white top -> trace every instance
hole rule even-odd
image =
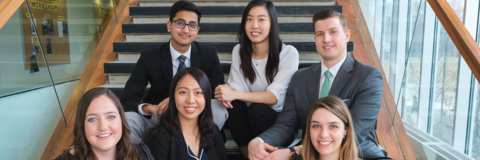
[[[320,81],[319,96],[321,96],[321,88],[325,79],[325,75],[324,75],[327,70],[329,70],[331,74],[330,81],[330,86],[329,90],[331,88],[335,78],[340,68],[343,64],[346,59],[347,54],[340,62],[339,62],[333,66],[329,69],[327,68],[323,62],[321,62],[321,74]]]
[[[278,71],[271,84],[269,86],[265,74],[268,57],[260,60],[252,59],[252,65],[254,70],[256,74],[256,78],[253,84],[248,81],[243,75],[243,73],[240,68],[241,61],[239,53],[240,49],[240,44],[237,44],[234,48],[232,52],[232,61],[230,73],[228,81],[228,86],[233,89],[238,91],[249,92],[260,92],[269,91],[273,93],[277,99],[277,103],[271,106],[275,111],[279,112],[282,110],[285,99],[287,89],[292,76],[298,70],[299,60],[299,54],[296,48],[290,45],[282,45],[282,50],[280,53],[280,58]]]
[[[175,50],[172,45],[171,40],[170,42],[170,51],[172,59],[172,64],[173,74],[172,78],[176,75],[180,62],[178,59],[179,56],[184,55],[186,58],[184,62],[185,62],[185,65],[187,68],[191,66],[191,58],[190,60],[191,54],[191,44],[188,50],[183,54]],[[153,115],[151,114],[147,114],[142,110],[142,106],[147,105],[152,105],[148,103],[142,103],[138,105],[138,107],[139,113],[142,115]]]

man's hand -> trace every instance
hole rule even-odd
[[[272,151],[272,152],[277,150],[277,147],[273,147],[266,143],[259,142],[261,141],[257,139],[252,139],[254,140],[251,140],[248,146],[248,152],[249,150],[248,158],[251,160],[261,160],[268,156],[270,153],[267,152],[267,150]]]
[[[271,153],[266,157],[262,160],[288,160],[290,159],[290,155],[291,151],[288,149],[282,149],[275,151]]]
[[[163,114],[166,110],[168,107],[169,101],[169,97],[168,97],[165,99],[159,104],[154,113],[155,113],[155,115],[159,116]]]
[[[215,93],[214,91],[215,96],[214,97],[219,101],[231,101],[235,100],[235,93],[236,91],[230,88],[226,85],[218,85],[215,89]]]

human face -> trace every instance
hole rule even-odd
[[[195,39],[200,28],[199,28],[195,31],[191,31],[187,25],[183,29],[181,28],[176,27],[174,22],[169,21],[168,20],[167,25],[168,32],[170,32],[172,37],[172,46],[176,49],[179,47],[189,47],[190,45]],[[182,10],[178,12],[177,12],[175,17],[174,17],[172,21],[176,21],[179,20],[183,21],[188,24],[194,24],[198,25],[198,16],[195,12],[191,11]]]
[[[335,157],[340,154],[340,150],[342,142],[344,137],[347,133],[347,129],[345,127],[344,123],[336,116],[331,112],[327,110],[322,108],[323,109],[318,109],[313,113],[310,126],[310,135],[311,141],[314,147],[319,153],[321,157]]]
[[[343,27],[340,22],[340,19],[336,17],[333,17],[315,22],[315,35],[314,37],[317,51],[320,55],[325,63],[327,67],[331,67],[343,59],[346,55],[346,45],[349,40],[350,36],[350,30],[344,31]]]
[[[202,89],[194,77],[188,74],[181,79],[180,79],[175,89],[175,102],[178,112],[180,121],[188,120],[197,120],[199,115],[202,113],[205,107],[205,100]]]
[[[269,40],[269,36],[271,24],[271,21],[267,10],[265,6],[255,6],[250,10],[246,20],[245,29],[247,36],[251,41],[254,44],[259,43],[263,43],[268,44]]]
[[[104,152],[115,151],[116,144],[118,143],[121,138],[122,134],[122,123],[120,115],[118,110],[113,101],[105,95],[102,95],[98,97],[93,99],[88,108],[86,113],[85,124],[85,131],[86,137],[92,148],[93,152]]]

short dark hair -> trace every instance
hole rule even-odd
[[[197,14],[198,18],[198,23],[200,23],[201,16],[201,12],[198,9],[196,5],[189,1],[184,0],[180,0],[180,1],[175,2],[173,6],[171,7],[170,12],[170,16],[169,21],[172,21],[173,19],[176,15],[176,13],[183,10],[195,12]]]
[[[320,20],[324,20],[332,17],[336,17],[339,19],[344,31],[347,31],[348,29],[348,24],[346,18],[340,13],[332,9],[328,8],[317,12],[313,15],[313,19],[312,19],[314,30],[315,28],[315,23]]]

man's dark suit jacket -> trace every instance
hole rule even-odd
[[[138,112],[138,105],[142,103],[158,104],[169,96],[169,89],[173,78],[172,59],[170,49],[170,41],[158,47],[152,48],[142,52],[140,57],[134,68],[130,77],[127,82],[121,97],[121,102],[125,109],[125,111],[133,111]],[[220,84],[225,84],[224,80],[224,76],[221,69],[219,59],[215,48],[206,45],[202,45],[194,41],[191,45],[191,54],[190,61],[191,67],[196,67],[203,71],[209,78],[212,89],[212,95],[214,89]],[[150,81],[151,87],[146,97],[142,100],[145,89]]]
[[[382,101],[383,82],[381,72],[377,69],[353,59],[347,55],[347,57],[337,74],[331,87],[329,95],[334,95],[340,97],[346,104],[351,112],[356,134],[356,139],[363,154],[363,157],[384,157],[383,153],[381,152],[375,139],[374,129]],[[311,106],[319,97],[319,91],[321,68],[321,63],[316,64],[316,65],[303,69],[297,71],[292,78],[287,91],[285,104],[274,125],[259,136],[267,143],[274,146],[287,146],[300,126],[305,132],[307,117]]]
[[[189,158],[186,145],[185,140],[182,133],[179,137],[175,138],[175,142],[172,141],[168,132],[166,131],[158,131],[147,137],[147,145],[150,149],[154,158],[157,160],[188,160]],[[214,127],[215,131],[214,132],[214,146],[211,148],[204,151],[204,154],[207,153],[210,160],[227,160],[226,150],[224,144],[224,142],[218,129],[218,127]]]

